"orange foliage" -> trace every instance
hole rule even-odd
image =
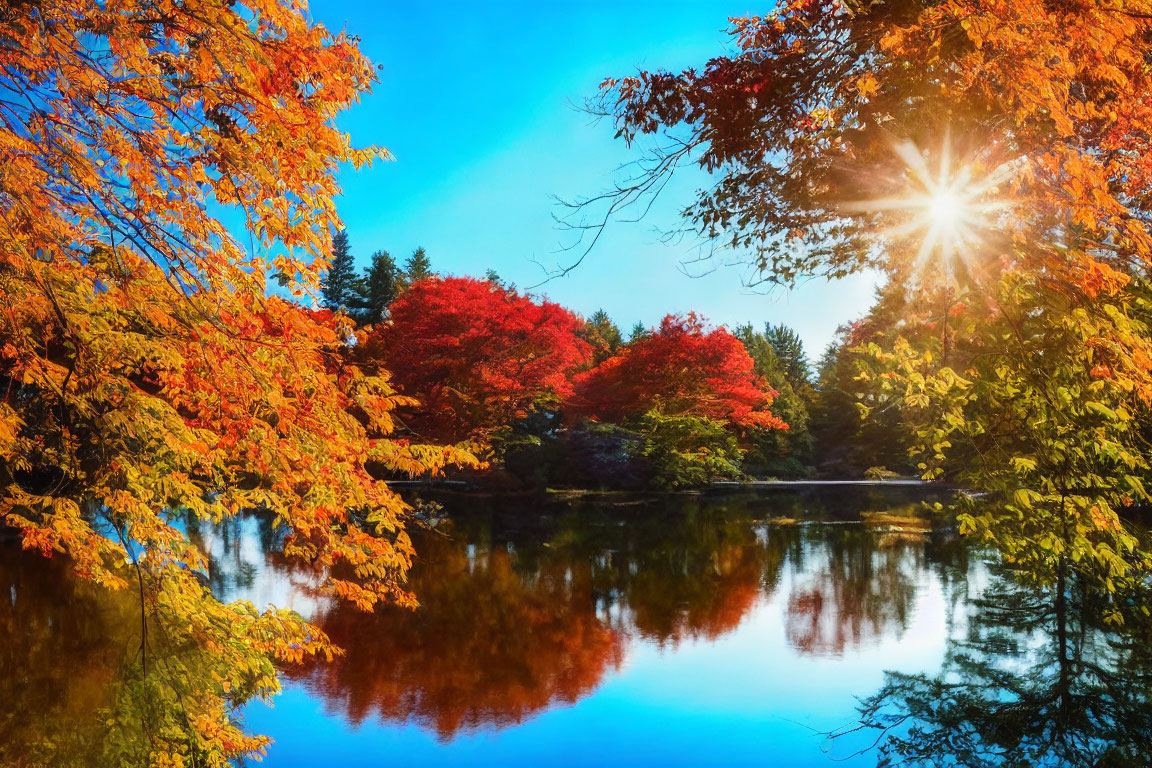
[[[227,708],[279,688],[270,660],[333,653],[325,636],[289,613],[215,603],[194,576],[207,562],[171,520],[183,513],[218,520],[243,508],[267,507],[290,532],[286,553],[342,575],[328,581],[329,590],[366,608],[382,600],[412,601],[401,585],[413,551],[402,526],[407,506],[363,469],[366,455],[381,452],[397,397],[383,376],[367,376],[340,360],[341,339],[322,317],[264,293],[267,277],[282,273],[297,294],[315,288],[335,216],[336,168],[387,156],[383,149],[354,150],[332,121],[372,83],[374,70],[349,37],[313,24],[297,0],[114,2],[50,0],[7,6],[0,17],[0,266],[0,518],[20,530],[26,547],[67,554],[81,575],[111,587],[139,586],[149,632],[170,630],[194,645],[215,676],[203,677],[174,704],[173,728],[152,734],[150,762],[158,765],[196,759],[214,765],[263,748],[264,740],[242,734]],[[210,204],[236,208],[272,257],[246,250],[210,209]],[[160,673],[141,644],[141,674],[150,680]]]
[[[767,279],[788,283],[813,274],[839,276],[876,267],[904,280],[919,270],[933,281],[952,270],[962,285],[990,294],[1006,271],[1042,281],[1046,290],[1086,306],[1116,296],[1152,263],[1152,96],[1152,75],[1146,54],[1152,47],[1152,8],[1146,0],[958,0],[863,3],[838,0],[791,0],[766,16],[731,19],[736,52],[680,73],[650,72],[604,83],[605,109],[614,114],[623,139],[670,129],[677,137],[663,163],[652,163],[653,173],[667,173],[690,154],[721,177],[686,210],[700,233],[751,251],[750,260]],[[961,178],[979,189],[970,212],[982,220],[947,259],[928,259],[904,206],[925,178],[939,175],[945,186]],[[1152,350],[1148,339],[1116,322],[1087,340],[1117,377],[1147,401],[1152,400]]]
[[[369,616],[337,608],[320,622],[332,639],[350,648],[347,658],[292,673],[307,676],[315,690],[342,708],[357,722],[374,715],[398,722],[413,721],[446,739],[484,727],[509,727],[552,705],[573,704],[593,691],[608,670],[618,668],[623,661],[624,635],[603,625],[597,617],[587,569],[575,569],[576,583],[566,584],[562,573],[542,574],[528,586],[514,569],[507,551],[500,549],[469,559],[459,545],[431,542],[421,550],[431,562],[414,572],[412,587],[424,606],[415,613],[393,609]]]

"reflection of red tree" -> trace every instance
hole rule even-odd
[[[448,739],[463,730],[514,725],[552,705],[574,703],[596,687],[609,667],[618,668],[623,656],[622,637],[598,621],[588,585],[571,582],[565,573],[541,572],[528,581],[513,571],[508,553],[500,550],[471,561],[458,550],[425,545],[423,553],[434,561],[414,572],[412,588],[423,604],[414,612],[392,608],[370,616],[339,608],[322,619],[321,626],[349,654],[333,663],[295,671],[331,704],[345,710],[355,722],[376,713],[392,721],[414,721]]]
[[[758,550],[753,546],[721,545],[713,554],[709,573],[687,573],[671,574],[661,568],[641,574],[629,591],[628,598],[634,625],[641,634],[659,641],[677,644],[686,638],[700,638],[715,639],[736,629],[753,606],[760,591],[762,566]]]

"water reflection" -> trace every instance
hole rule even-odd
[[[846,649],[880,641],[886,637],[899,637],[908,626],[913,605],[925,570],[923,533],[879,534],[855,527],[826,530],[821,546],[805,562],[804,575],[789,596],[786,631],[790,644],[801,653],[840,656]]]
[[[37,553],[22,552],[15,544],[0,544],[0,765],[98,765],[99,749],[109,731],[100,713],[112,702],[120,670],[139,644],[139,634],[132,631],[134,606],[89,583],[72,578],[68,565],[59,558],[46,559]]]
[[[1135,609],[1122,630],[1103,626],[1104,599],[1088,583],[1071,581],[1043,593],[1022,585],[1003,567],[994,572],[989,587],[967,606],[960,625],[965,629],[950,643],[941,671],[930,675],[889,674],[885,687],[862,704],[863,723],[878,733],[877,752],[883,763],[931,766],[943,764],[976,768],[995,766],[1142,767],[1152,764],[1152,663],[1149,619]],[[1129,608],[1145,603],[1145,596],[1130,600]]]
[[[1149,629],[1133,618],[1123,633],[1102,626],[1091,593],[1078,584],[1052,594],[1019,587],[1008,572],[992,569],[948,530],[926,531],[915,525],[861,525],[862,511],[914,512],[915,506],[883,494],[807,494],[526,501],[442,498],[452,515],[418,538],[419,561],[410,582],[423,607],[414,612],[390,608],[366,615],[315,595],[315,574],[287,566],[278,554],[282,533],[255,516],[217,527],[189,521],[185,529],[212,558],[207,578],[218,597],[290,606],[318,622],[348,653],[334,663],[288,669],[289,708],[249,712],[283,744],[272,745],[269,764],[302,765],[315,759],[293,735],[329,732],[328,752],[345,743],[340,762],[373,764],[389,750],[409,749],[414,762],[474,764],[492,759],[537,766],[561,733],[548,713],[581,710],[604,744],[642,765],[698,760],[750,764],[825,764],[829,755],[853,764],[1145,766],[1152,756]],[[73,579],[65,565],[0,544],[0,765],[101,765],[102,756],[131,754],[125,679],[135,674],[133,654],[139,643],[130,595],[110,595]],[[829,741],[815,734],[853,721],[862,696],[864,731],[842,726]],[[332,736],[330,722],[349,726]],[[301,698],[321,711],[300,709]]]
[[[574,703],[593,690],[607,670],[618,668],[623,657],[623,637],[597,619],[588,571],[569,569],[551,562],[525,578],[514,569],[514,558],[506,548],[475,552],[443,539],[426,537],[422,544],[423,566],[415,573],[411,585],[422,602],[421,610],[385,609],[371,616],[343,606],[318,615],[317,621],[348,654],[335,662],[289,673],[307,680],[310,689],[356,722],[373,715],[400,722],[412,721],[446,738],[463,729],[498,728],[522,722],[527,716],[553,704]]]
[[[635,507],[614,508],[601,502],[576,501],[542,507],[539,501],[518,508],[509,500],[459,511],[445,532],[422,536],[417,544],[422,557],[412,575],[411,587],[423,605],[416,613],[387,609],[370,616],[342,607],[318,613],[317,622],[350,653],[338,662],[290,672],[356,723],[372,715],[396,722],[414,722],[448,740],[460,732],[507,727],[552,706],[574,703],[595,689],[607,672],[619,669],[629,643],[642,641],[673,649],[686,641],[715,640],[736,629],[757,603],[773,597],[787,570],[797,577],[789,612],[789,639],[800,652],[840,654],[850,645],[899,636],[905,628],[916,596],[916,576],[923,568],[924,535],[888,541],[858,525],[800,525],[780,511],[812,518],[830,514],[850,518],[866,499],[830,509],[828,499],[789,498],[790,509],[758,499],[677,497]],[[803,615],[800,609],[815,593],[820,609]],[[828,630],[829,638],[811,636],[801,625]]]

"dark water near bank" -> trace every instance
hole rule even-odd
[[[1152,754],[1152,671],[1145,628],[1105,631],[1083,595],[1026,588],[948,529],[871,514],[916,515],[918,507],[909,491],[849,488],[649,499],[593,497],[539,501],[441,497],[447,517],[417,539],[420,559],[410,584],[423,606],[416,612],[386,609],[368,616],[316,596],[309,575],[286,568],[276,555],[278,535],[262,517],[189,529],[212,554],[211,586],[221,598],[292,607],[319,623],[348,653],[332,664],[287,670],[284,693],[269,707],[256,701],[244,713],[248,728],[275,738],[266,766],[495,765],[652,765],[875,766],[886,748],[892,761],[928,765],[1147,765]],[[100,733],[93,714],[125,654],[133,605],[73,580],[63,565],[1,546],[0,571],[0,765],[20,765],[27,755],[80,750]],[[862,707],[874,726],[858,729]]]

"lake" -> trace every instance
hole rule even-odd
[[[221,526],[189,522],[186,531],[211,553],[210,586],[220,598],[291,607],[318,623],[347,653],[332,663],[286,668],[283,693],[269,705],[255,701],[242,713],[249,728],[275,738],[264,766],[571,765],[875,766],[883,758],[915,765],[1148,765],[1152,735],[1147,628],[1106,629],[1089,594],[1071,587],[1065,595],[1026,586],[946,526],[922,517],[915,489],[843,488],[646,496],[550,495],[542,500],[426,495],[428,529],[415,535],[419,556],[409,584],[422,605],[417,611],[386,608],[368,616],[318,594],[313,576],[278,557],[279,533],[264,516],[248,516]],[[0,558],[0,765],[81,765],[101,735],[102,696],[127,653],[134,603],[76,581],[60,560],[47,561],[8,543]]]

